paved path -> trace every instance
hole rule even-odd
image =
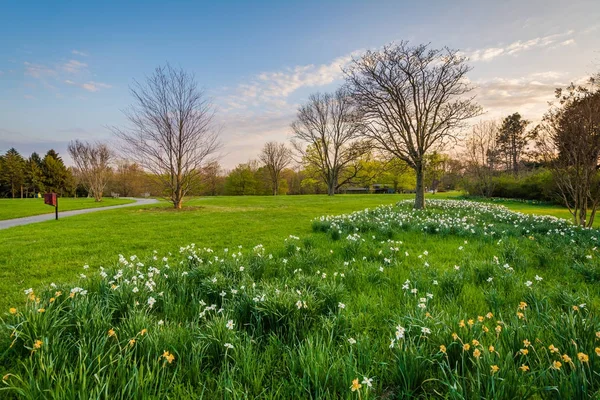
[[[135,202],[121,205],[102,207],[74,210],[61,212],[59,209],[59,219],[76,215],[84,214],[88,213],[127,207],[153,204],[159,202],[155,199],[124,198],[135,200]],[[55,213],[47,214],[33,216],[0,221],[0,230],[16,226],[25,225],[55,219]]]

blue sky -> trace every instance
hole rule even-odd
[[[142,80],[157,66],[167,62],[195,73],[197,81],[211,97],[216,105],[224,143],[222,162],[227,169],[255,157],[264,142],[270,140],[287,141],[295,111],[311,92],[332,90],[342,82],[341,66],[366,49],[375,49],[392,41],[406,40],[459,49],[470,57],[473,70],[469,77],[478,87],[477,98],[486,110],[485,118],[496,118],[517,111],[533,121],[540,118],[553,94],[553,88],[583,79],[600,68],[600,1],[462,1],[370,1],[156,2],[93,1],[77,2],[3,2],[0,18],[0,153],[13,146],[26,155],[33,151],[43,152],[52,147],[64,155],[67,143],[76,138],[87,140],[112,140],[107,126],[125,124],[121,110],[131,103],[128,87],[134,79]]]

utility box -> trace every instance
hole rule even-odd
[[[57,205],[57,194],[55,193],[47,193],[45,194],[44,195],[44,202],[46,205],[50,205],[56,207]]]

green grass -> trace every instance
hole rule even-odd
[[[4,220],[18,218],[27,217],[37,215],[54,213],[54,208],[44,204],[44,198],[36,199],[0,199],[0,220]],[[59,198],[59,212],[84,209],[126,204],[134,202],[133,200],[127,199],[121,199],[105,198],[100,202],[95,202],[94,199],[86,198]]]
[[[61,248],[63,252],[47,255],[65,261],[55,289],[40,283],[50,279],[29,275],[40,282],[26,304],[23,292],[15,297],[16,315],[4,315],[4,353],[0,353],[0,373],[8,373],[2,394],[34,398],[311,398],[315,399],[426,398],[597,398],[600,394],[600,261],[597,254],[600,236],[596,230],[582,230],[552,219],[511,213],[504,209],[479,203],[431,202],[429,210],[414,212],[409,203],[312,221],[313,217],[342,213],[398,200],[402,196],[340,196],[333,199],[313,196],[293,198],[223,198],[194,200],[189,205],[200,208],[182,212],[168,211],[165,206],[102,213],[115,225],[81,227],[86,216],[73,218],[73,225],[59,225],[73,240],[104,232],[107,242],[93,247],[91,241]],[[352,379],[372,378],[372,387],[351,392]],[[72,267],[65,260],[82,258],[87,254],[96,254]]]

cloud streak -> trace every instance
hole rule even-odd
[[[574,33],[573,29],[562,33],[538,37],[524,41],[519,40],[502,47],[490,47],[476,50],[465,54],[469,59],[471,61],[475,62],[484,61],[482,62],[490,61],[498,57],[508,55],[516,55],[525,51],[547,47],[558,44],[563,45],[573,44],[575,42],[573,39],[569,39],[559,42],[562,39],[570,36]]]
[[[86,90],[90,92],[96,92],[102,89],[108,89],[112,87],[111,85],[104,83],[100,82],[90,81],[83,83],[78,83],[71,80],[65,80],[64,83],[65,83],[72,86],[76,86]]]

